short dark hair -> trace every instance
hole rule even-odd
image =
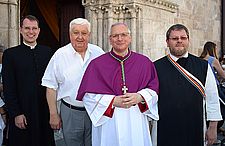
[[[176,25],[172,25],[168,30],[166,33],[166,40],[168,40],[170,36],[171,32],[171,31],[178,30],[185,30],[186,33],[188,38],[189,38],[189,32],[187,28],[188,27],[183,26],[185,25],[179,24],[174,24]]]
[[[24,26],[23,25],[24,18],[25,19],[29,19],[31,21],[36,21],[38,25],[39,28],[39,21],[35,16],[31,15],[27,15],[23,17],[22,16],[20,23],[20,27]]]

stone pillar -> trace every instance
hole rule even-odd
[[[20,41],[19,40],[20,37],[19,32],[19,14],[20,16],[19,9],[19,0],[0,0],[1,14],[3,14],[1,18],[0,27],[0,44],[3,45],[8,48],[19,44]]]
[[[134,4],[130,7],[132,8],[129,8],[131,20],[130,25],[130,29],[132,30],[131,32],[132,40],[131,45],[131,49],[137,52],[140,52],[138,51],[142,48],[138,48],[140,47],[140,44],[139,39],[140,41],[139,34],[141,30],[142,32],[142,27],[138,27],[140,26],[138,25],[140,21],[141,14],[140,11],[141,11],[139,6],[135,4]]]
[[[93,9],[93,7],[89,5],[90,6],[86,6],[85,9],[85,16],[88,21],[89,19],[89,21],[91,24],[91,33],[90,42],[94,43],[92,44],[97,44],[97,39],[94,39],[94,37],[92,37],[97,35],[97,29],[93,29],[93,26],[97,26],[97,22],[96,18],[95,13],[91,12],[96,10],[95,9],[94,7]],[[85,5],[87,4],[82,1],[82,4]]]
[[[106,44],[109,49],[108,50],[112,49],[111,48],[111,45],[110,45],[108,37],[109,37],[110,33],[111,26],[114,22],[113,23],[114,19],[113,21],[114,17],[113,19],[113,13],[114,12],[110,11],[108,13],[108,23],[107,27],[108,25],[107,29],[108,28],[106,33],[105,31],[105,35],[108,36],[107,39],[104,40],[108,42]],[[113,7],[111,6],[110,6],[111,8]]]
[[[135,51],[136,51],[137,45],[138,43],[136,38],[137,32],[137,23],[137,19],[139,11],[139,7],[133,2],[128,4],[120,3],[114,1],[108,0],[103,1],[103,0],[96,1],[92,0],[83,0],[83,5],[85,6],[86,14],[85,12],[85,16],[91,22],[92,26],[92,32],[91,41],[92,43],[96,43],[106,51],[110,50],[111,48],[108,38],[110,32],[110,28],[113,23],[119,22],[123,22],[127,24],[129,26],[133,40],[131,44],[131,49]]]
[[[18,45],[20,41],[19,25],[20,15],[19,0],[9,0],[8,9],[9,13],[8,11],[8,38],[9,42],[8,40],[8,45],[9,47]]]
[[[137,42],[136,37],[136,16],[133,12],[131,15],[131,24],[130,29],[132,30],[131,34],[132,38],[131,46],[132,50],[135,50],[135,52],[137,48],[136,47],[136,40]]]
[[[145,31],[143,29],[143,21],[140,20],[144,20],[142,18],[143,14],[142,14],[143,12],[139,6],[137,10],[138,11],[140,12],[137,13],[136,24],[136,29],[137,27],[136,36],[136,43],[137,41],[136,46],[136,51],[140,53],[143,53],[143,41],[144,37],[143,39],[143,33],[141,32]]]
[[[97,44],[101,47],[103,47],[103,28],[102,30],[103,26],[103,14],[101,11],[97,13],[97,28],[96,26],[97,30],[97,37],[96,35],[97,40]]]

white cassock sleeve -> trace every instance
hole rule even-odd
[[[101,125],[105,123],[106,121],[110,119],[109,117],[105,116],[104,115],[104,114],[111,102],[115,96],[116,95],[97,94],[90,93],[86,93],[84,97],[83,98],[83,102],[86,109],[94,126],[96,127]],[[156,92],[150,89],[146,88],[147,89],[142,89],[141,91],[137,92],[142,95],[149,109],[142,114],[144,114],[149,117],[155,120],[157,120],[159,119],[158,112],[158,105],[157,107],[158,96]]]
[[[103,116],[106,110],[110,104],[115,95],[96,94],[91,93],[86,93],[83,98],[83,102],[86,109],[92,122],[92,124],[96,127],[105,123],[109,118],[110,117],[104,116]]]
[[[159,120],[158,109],[158,96],[156,92],[155,91],[148,88],[144,88],[146,89],[143,89],[137,93],[141,94],[147,104],[149,109],[145,112],[143,113],[145,114],[149,117],[154,120]]]
[[[216,81],[214,75],[210,66],[208,64],[208,69],[206,79],[205,87],[206,101],[206,113],[207,121],[218,121],[222,120],[222,118],[220,110],[219,98],[217,86]]]

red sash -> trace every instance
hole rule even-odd
[[[168,60],[172,63],[175,67],[188,81],[196,88],[197,88],[200,93],[203,97],[205,100],[206,95],[205,94],[205,88],[201,82],[195,77],[190,73],[182,67],[175,61],[169,56],[171,55],[167,55]]]

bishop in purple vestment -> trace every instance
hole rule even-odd
[[[92,146],[108,145],[110,143],[111,146],[135,146],[139,145],[144,146],[152,146],[152,143],[149,128],[149,119],[158,120],[158,109],[157,105],[158,97],[158,79],[154,65],[149,58],[140,54],[130,51],[128,47],[131,41],[130,32],[126,24],[121,23],[117,23],[111,26],[110,42],[113,47],[111,51],[91,61],[83,77],[78,93],[77,100],[83,100],[84,105],[90,117],[93,124],[92,133]]]

